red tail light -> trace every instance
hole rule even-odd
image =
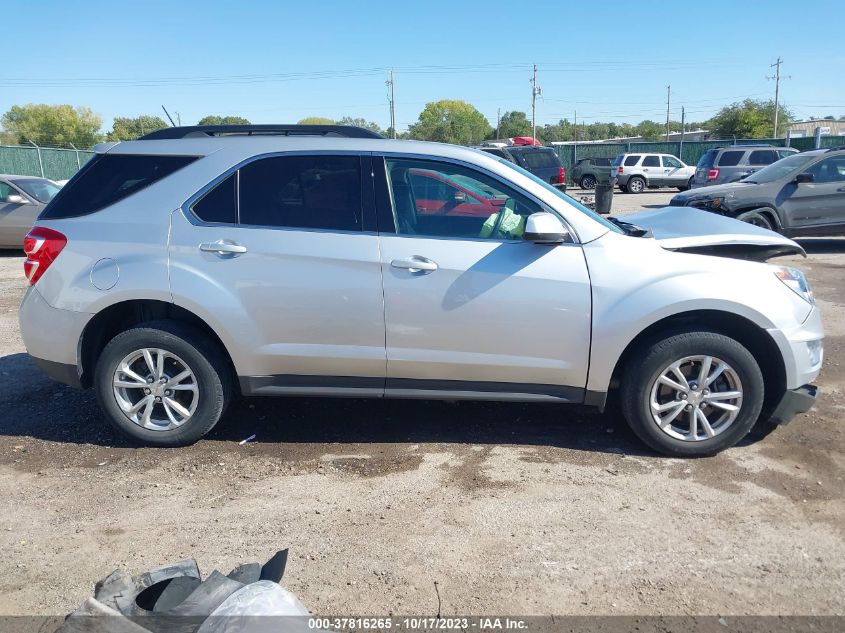
[[[566,168],[562,166],[559,168],[558,181],[560,184],[564,184],[566,181]]]
[[[625,171],[624,170],[623,166],[619,166],[617,169],[617,173],[620,174],[621,174]]]
[[[24,263],[24,272],[31,285],[35,284],[55,260],[67,243],[67,238],[62,234],[54,230],[43,227],[33,227],[24,239],[23,249],[27,257]]]
[[[707,180],[710,181],[716,180],[718,178],[720,171],[719,169],[709,169],[708,171]]]

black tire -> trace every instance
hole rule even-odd
[[[628,193],[628,191],[627,187],[623,185],[619,185],[619,188],[622,193]]]
[[[739,214],[736,219],[740,220],[759,227],[774,231],[779,231],[776,225],[771,219],[775,214],[774,210],[767,207],[756,209]]]
[[[692,188],[693,178],[690,178],[685,186],[679,186],[678,189],[681,192],[689,190]]]
[[[642,193],[647,187],[646,183],[644,179],[638,176],[633,176],[627,181],[626,188],[626,192],[637,194],[638,193]]]
[[[177,322],[163,320],[144,323],[116,335],[104,348],[97,362],[94,379],[94,385],[99,405],[112,426],[120,433],[136,443],[150,446],[167,447],[185,446],[194,443],[207,434],[221,418],[231,398],[233,387],[233,375],[219,347],[200,331],[188,325]],[[196,408],[190,418],[180,426],[167,430],[147,429],[129,419],[117,402],[112,383],[117,366],[128,354],[144,348],[158,348],[176,355],[186,363],[194,375],[198,389]]]
[[[580,180],[579,184],[582,189],[589,190],[595,189],[597,182],[596,178],[593,176],[588,174],[583,176]]]
[[[652,449],[666,455],[678,457],[698,457],[712,455],[736,444],[746,436],[759,418],[764,400],[764,383],[761,371],[753,355],[737,341],[721,334],[707,331],[694,331],[671,334],[658,340],[653,339],[632,355],[624,370],[620,400],[623,413],[635,434]],[[665,368],[676,360],[695,355],[707,355],[722,359],[731,366],[738,376],[742,385],[743,397],[737,417],[727,428],[713,437],[697,441],[677,439],[662,431],[651,415],[650,399],[652,386]]]

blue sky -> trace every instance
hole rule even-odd
[[[543,96],[536,111],[539,124],[570,118],[577,108],[579,121],[638,122],[643,119],[665,120],[666,86],[671,83],[673,120],[685,105],[688,121],[705,120],[723,105],[744,98],[773,98],[772,62],[783,57],[782,101],[799,116],[845,115],[845,51],[841,39],[842,0],[758,1],[751,0],[571,2],[460,1],[382,2],[169,1],[53,2],[4,0],[7,23],[0,44],[4,60],[0,112],[22,103],[66,103],[89,106],[102,117],[107,130],[114,116],[162,115],[161,103],[181,115],[182,124],[192,124],[205,114],[238,114],[258,123],[293,122],[305,116],[361,116],[387,126],[386,68],[395,67],[398,129],[406,129],[427,102],[444,98],[464,99],[479,108],[494,125],[497,109],[530,111],[532,63],[538,63]]]

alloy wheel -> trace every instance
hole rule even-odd
[[[196,377],[186,362],[171,352],[156,348],[143,348],[126,355],[118,365],[114,373],[112,383],[115,400],[128,419],[139,426],[152,430],[169,430],[182,426],[193,416],[199,401],[199,389]]]
[[[700,441],[709,439],[723,432],[733,425],[741,410],[743,398],[743,389],[738,373],[725,361],[711,355],[687,356],[672,363],[659,372],[650,389],[649,405],[652,419],[661,431],[674,438],[685,441]]]

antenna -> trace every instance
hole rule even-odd
[[[170,122],[173,127],[177,127],[176,124],[163,104],[162,103],[162,108]]]

